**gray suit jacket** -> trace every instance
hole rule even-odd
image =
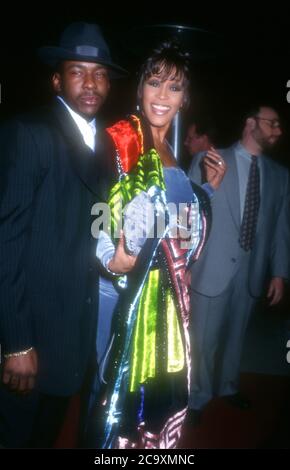
[[[192,267],[192,286],[194,291],[210,297],[220,295],[226,288],[238,269],[240,260],[244,253],[239,244],[240,220],[240,203],[238,173],[235,156],[236,144],[229,148],[219,151],[226,162],[228,168],[220,187],[215,192],[212,199],[212,210],[213,214],[212,227],[207,244],[199,259]],[[287,170],[265,156],[261,156],[261,170],[262,188],[261,199],[255,243],[250,255],[248,282],[249,291],[255,298],[261,295],[266,278],[275,276],[289,278],[290,270],[290,201],[289,174]],[[200,163],[205,154],[201,154],[194,158],[188,176],[196,183],[201,184],[202,178]]]

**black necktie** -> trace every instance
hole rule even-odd
[[[240,232],[240,246],[246,251],[252,249],[256,232],[256,228],[257,224],[260,201],[260,179],[259,170],[257,162],[257,157],[253,155],[252,160],[250,167],[244,209],[243,217]]]

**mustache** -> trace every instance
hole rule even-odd
[[[102,99],[103,97],[100,93],[94,92],[85,92],[87,93],[83,93],[78,96],[81,98],[93,98],[91,97],[95,98],[97,97]]]

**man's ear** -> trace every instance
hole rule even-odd
[[[246,122],[247,126],[251,129],[254,129],[256,126],[256,120],[252,117],[248,117],[250,118],[247,118]]]
[[[60,76],[59,72],[55,72],[52,77],[52,82],[53,88],[56,93],[60,93],[62,89],[61,84],[61,74]]]

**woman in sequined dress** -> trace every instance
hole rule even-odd
[[[177,44],[168,41],[156,49],[143,65],[138,88],[138,99],[141,116],[131,116],[107,129],[115,148],[115,160],[120,179],[111,189],[108,203],[111,209],[110,234],[102,233],[98,245],[97,256],[112,280],[100,284],[99,328],[98,333],[100,376],[105,386],[105,393],[95,424],[96,447],[109,448],[173,448],[177,446],[186,415],[190,373],[190,346],[188,328],[190,308],[188,267],[199,255],[206,241],[210,225],[210,197],[221,181],[225,170],[223,161],[213,149],[203,160],[207,181],[202,187],[192,184],[178,165],[166,137],[173,119],[177,112],[188,105],[189,69],[188,55],[182,52]],[[116,229],[122,222],[123,228],[120,238],[116,238]],[[113,319],[112,335],[108,341],[112,315]]]

